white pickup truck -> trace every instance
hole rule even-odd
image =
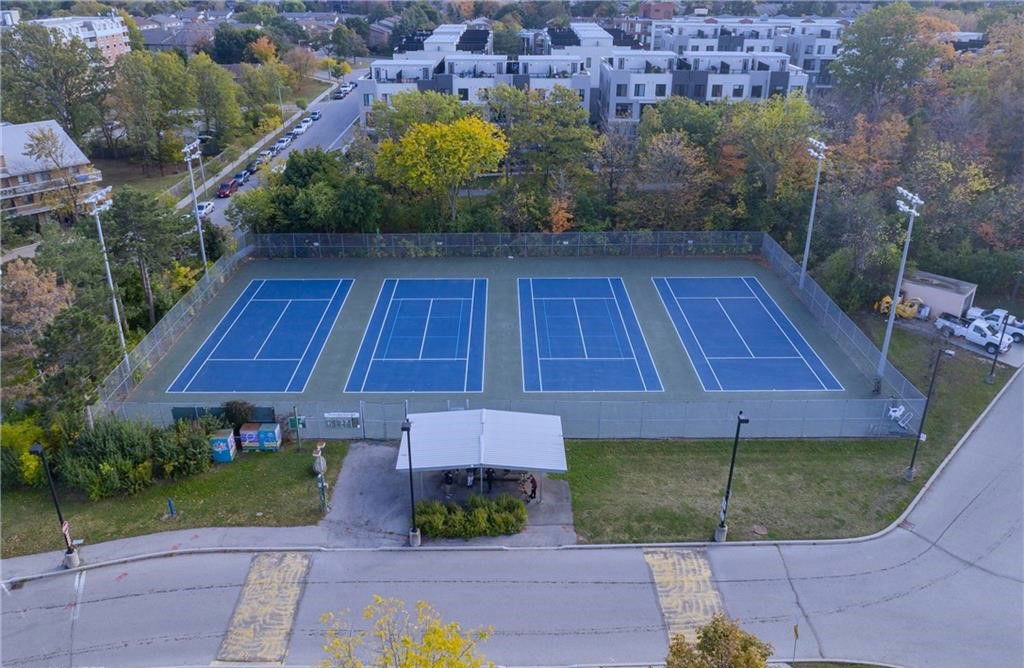
[[[1001,331],[1004,317],[1006,318],[1006,328],[1005,333],[1013,337],[1015,343],[1019,343],[1024,342],[1024,321],[1008,313],[1007,310],[999,308],[987,310],[975,307],[968,309],[965,317],[970,320],[981,319],[988,321]]]
[[[943,313],[935,320],[935,326],[948,336],[958,336],[983,347],[988,354],[994,354],[997,349],[1002,353],[1007,353],[1014,339],[1009,335],[1001,335],[993,324],[983,319],[968,320],[949,313]]]

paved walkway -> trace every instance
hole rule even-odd
[[[9,261],[20,258],[34,258],[36,253],[37,248],[40,242],[37,242],[13,249],[0,258],[0,264],[6,263]]]

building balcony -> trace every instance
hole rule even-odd
[[[58,178],[15,185],[0,189],[0,199],[5,199],[59,189],[65,187],[65,179]],[[72,175],[76,185],[85,185],[102,181],[102,172],[97,169],[89,169]]]

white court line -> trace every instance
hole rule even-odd
[[[670,293],[676,301],[676,305],[679,310],[699,349],[701,354],[704,358],[720,390],[724,389],[700,342],[699,338],[693,328],[680,303],[680,299],[676,294],[670,283],[666,280],[666,285]]]
[[[428,306],[428,312],[424,321],[424,325],[419,354],[419,359],[422,359],[423,350],[425,346],[425,342],[427,334],[429,327],[430,318],[432,311],[434,301],[435,300],[431,299]]]
[[[253,279],[246,287],[227,310],[225,314],[202,343],[197,347],[196,351],[169,386],[167,393],[188,393],[190,385],[206,363],[206,359],[200,364],[184,386],[182,390],[171,392],[170,389],[189,366],[224,321],[230,311],[239,301],[245,293],[253,284],[259,281],[260,285],[252,295],[256,295],[268,279]],[[252,298],[251,296],[241,308],[234,319],[207,354],[207,358],[214,352],[242,315]]]
[[[536,353],[538,372],[538,377],[539,391],[543,393],[543,381],[542,366],[540,362],[541,349],[540,344],[538,325],[537,326],[536,299],[534,296],[533,283],[534,278],[530,278],[529,281],[530,288],[531,310],[533,314],[533,321],[535,333],[536,347]],[[546,320],[545,325],[548,325]]]
[[[380,361],[384,362],[397,361],[449,361],[454,362],[467,361],[468,358],[464,357],[440,358],[424,358],[418,357],[416,358],[373,358],[373,361]]]
[[[394,289],[389,297],[388,306],[383,321],[381,322],[374,348],[371,354],[371,363],[377,356],[384,329],[390,315],[392,307],[396,300],[393,297],[395,291],[397,291],[400,279],[396,279]],[[370,372],[369,366],[365,374],[362,382],[360,386],[360,392],[365,391],[365,384]],[[392,325],[392,331],[397,321],[397,315],[394,323]],[[390,333],[389,340],[390,342]]]
[[[364,331],[360,339],[360,343],[352,362],[350,368],[349,376],[343,386],[343,393],[348,392],[348,388],[353,379],[352,377],[355,372],[357,364],[368,334],[370,325],[372,323],[374,314],[388,280],[393,280],[385,278],[381,283],[377,297],[374,301],[374,305],[364,327]],[[369,367],[368,365],[366,374],[364,374],[364,383],[365,377],[369,372]],[[348,293],[351,294],[354,284]],[[371,353],[371,365],[373,355]]]
[[[746,343],[744,338],[723,306],[720,301],[716,298],[716,302],[723,313],[729,321],[731,325],[750,355],[751,358],[755,357],[752,351]]]
[[[585,358],[581,357],[543,357],[539,359],[547,361],[595,360],[602,361],[620,361],[635,360],[635,357],[589,357]]]
[[[589,359],[589,356],[583,332],[580,318],[577,306],[576,305],[576,297],[572,298],[572,302],[579,330],[580,336],[581,345],[583,346],[584,357]]]
[[[249,301],[258,302],[273,302],[286,301],[290,302],[295,301],[315,301],[317,302],[330,301],[330,298],[254,298]]]
[[[312,331],[310,335],[305,348],[300,359],[304,359],[315,336],[323,322],[328,310],[328,307],[324,307],[316,327]],[[285,392],[291,384],[301,364],[301,362],[295,365],[295,367],[288,381],[285,385]],[[329,300],[328,305],[335,299],[338,291],[343,283],[343,280],[338,280],[334,292]],[[326,339],[318,354],[317,359],[306,378],[306,383],[312,374],[324,346],[326,346]]]
[[[648,357],[655,372],[657,381],[661,389],[657,391],[664,392],[665,390],[657,365],[654,360],[653,356],[653,352],[647,341],[641,324],[631,300],[628,289],[620,276],[614,279],[622,285],[623,291],[625,296],[634,321],[641,335],[642,341]],[[613,290],[613,295],[621,313],[621,306]],[[656,286],[654,291],[658,292]],[[658,293],[659,299],[660,301],[660,293]],[[627,336],[629,336],[628,329],[627,330]],[[634,357],[636,357],[635,350],[634,351]],[[646,381],[644,384],[646,389]]]
[[[463,391],[465,392],[468,385],[468,363],[472,341],[472,307],[475,303],[476,293],[476,280],[473,281],[472,299],[470,302],[470,313],[468,322],[469,338],[467,342],[466,364],[464,370],[464,380]],[[461,339],[462,317],[464,304],[460,304],[459,327],[457,331],[456,344],[456,348],[455,352],[458,353],[459,346]]]
[[[619,317],[620,323],[627,338],[634,363],[638,373],[638,376],[645,390],[647,388],[646,383],[639,365],[635,349],[633,345],[629,331],[626,325],[622,311],[615,296],[615,292],[611,282],[611,278],[606,278],[612,293],[612,301],[614,301]],[[611,320],[611,314],[605,302],[606,311],[609,316],[609,320]]]
[[[740,360],[763,359],[804,359],[802,356],[762,356],[752,357],[744,356],[740,357],[730,356],[717,356],[715,357],[709,357],[706,359],[725,360]]]
[[[261,361],[278,362],[296,362],[301,361],[301,358],[265,358],[261,359],[249,358],[214,358],[210,357],[205,361],[247,362]]]
[[[280,322],[291,303],[291,300],[288,300],[271,329],[268,333],[260,347],[257,351],[253,358],[253,361],[257,359],[271,336],[272,336],[277,326]],[[282,299],[277,301],[283,301]],[[312,332],[310,336],[312,337]]]
[[[709,390],[704,383],[703,379],[697,369],[690,351],[687,346],[677,325],[671,310],[672,306],[666,299],[659,287],[658,280],[662,281],[669,292],[672,296],[672,301],[676,309],[680,310],[680,315],[682,315],[681,310],[675,297],[670,285],[665,277],[652,277],[651,278],[652,283],[673,328],[688,360],[700,384],[703,391],[708,392],[717,390]],[[710,364],[705,356],[705,361]]]
[[[481,344],[483,346],[481,354],[481,387],[479,392],[483,393],[486,374],[486,356],[487,346],[486,342],[487,332],[487,313],[489,290],[489,283],[487,278],[483,278],[484,288],[483,303],[483,328]],[[470,344],[472,343],[472,308],[469,334],[471,343],[467,345],[467,354],[468,356]],[[473,307],[475,307],[476,299],[474,286],[474,298]],[[478,279],[474,279],[474,285]],[[467,371],[468,369],[468,358],[467,360]],[[518,298],[518,289],[517,291],[517,300]]]

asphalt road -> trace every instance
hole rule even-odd
[[[311,125],[308,130],[289,145],[284,151],[274,158],[272,164],[283,164],[292,151],[319,147],[329,150],[339,148],[350,139],[354,121],[359,117],[361,106],[361,92],[358,87],[342,100],[326,99],[319,104],[311,105],[306,112],[321,110],[322,118]],[[225,213],[230,202],[230,198],[214,198],[215,207],[210,219],[213,224],[220,226],[229,226]],[[238,190],[243,192],[259,186],[258,174]]]
[[[662,550],[698,567],[691,573],[660,568],[642,548],[483,551],[365,550],[298,553],[309,568],[289,584],[262,577],[244,587],[249,569],[260,558],[246,552],[182,555],[59,575],[2,592],[2,665],[207,666],[225,652],[224,638],[235,638],[235,652],[251,638],[278,663],[309,666],[321,657],[322,613],[345,609],[357,614],[373,594],[428,601],[447,619],[459,620],[465,628],[491,624],[496,632],[482,647],[491,659],[506,665],[644,663],[664,658],[668,627],[718,606],[774,646],[776,659],[842,659],[921,667],[1020,666],[1024,661],[1024,542],[1022,536],[1024,421],[1024,373],[1020,373],[899,527],[876,538],[820,544],[732,544]],[[248,530],[292,545],[283,530]]]

